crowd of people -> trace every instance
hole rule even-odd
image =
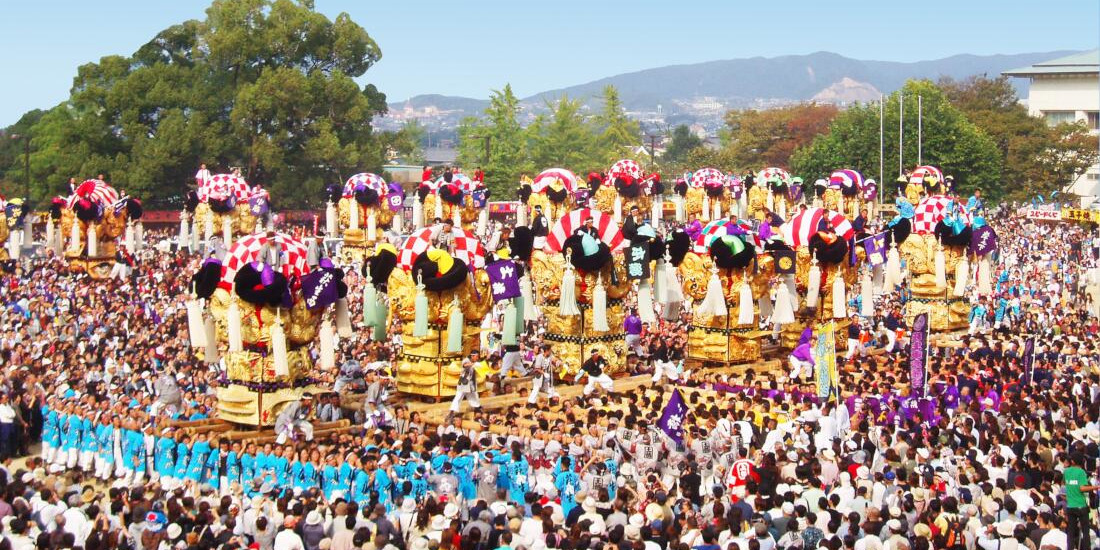
[[[957,344],[932,348],[927,396],[909,396],[908,350],[896,340],[902,319],[894,294],[849,337],[865,352],[849,354],[839,376],[841,399],[819,399],[811,378],[791,378],[785,369],[733,376],[683,370],[689,315],[652,326],[627,318],[632,372],[653,374],[648,383],[631,393],[611,391],[593,375],[583,395],[563,399],[553,388],[563,385],[553,347],[544,345],[536,322],[515,347],[491,344],[470,362],[481,392],[517,389],[510,374],[532,376],[529,399],[502,409],[461,411],[441,423],[390,394],[387,370],[401,340],[372,341],[364,335],[341,342],[341,367],[312,374],[323,388],[294,411],[318,422],[351,419],[353,429],[277,443],[273,437],[191,429],[216,413],[215,389],[225,380],[220,365],[197,361],[186,339],[185,289],[202,257],[147,248],[133,257],[128,275],[100,281],[69,272],[64,261],[47,255],[21,259],[2,279],[0,411],[0,549],[194,549],[542,550],[1005,549],[1095,548],[1100,434],[1100,356],[1094,340],[1098,325],[1086,270],[1097,265],[1095,230],[1071,224],[1041,227],[1007,212],[990,219],[1002,235],[994,294],[973,297],[971,332]],[[686,400],[683,441],[673,441],[658,427],[674,389]],[[1035,336],[1034,369],[1024,369],[1024,339]],[[371,421],[384,408],[388,422]]]

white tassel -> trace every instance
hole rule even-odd
[[[452,353],[461,353],[463,349],[462,343],[463,337],[464,315],[456,293],[452,301],[451,307],[451,311],[449,316],[447,329],[448,333],[447,344],[447,352]],[[505,328],[506,331],[510,330],[514,331],[514,328]],[[515,309],[513,305],[512,309]]]
[[[678,223],[684,223],[686,218],[684,198],[679,195],[675,195],[674,199],[675,207],[675,221]]]
[[[418,197],[414,200],[413,209],[413,213],[412,213],[414,229],[419,229],[423,227],[423,206],[421,202]]]
[[[204,241],[209,245],[213,238],[214,232],[213,220],[213,216],[210,212],[205,216],[204,231]]]
[[[844,197],[842,193],[838,193],[837,209],[838,213],[839,213],[847,217],[848,215],[845,210]]]
[[[487,207],[481,209],[478,216],[477,224],[476,229],[477,235],[484,237],[488,230],[488,211]]]
[[[237,297],[232,290],[229,297],[230,303],[227,309],[226,317],[227,325],[228,351],[233,352],[238,352],[243,350],[243,343],[240,311]]]
[[[518,312],[513,299],[511,299],[505,309],[502,321],[501,338],[501,343],[507,346],[516,345],[517,341],[516,329]]]
[[[322,370],[329,371],[335,370],[335,336],[332,322],[327,317],[322,323],[319,333],[320,353],[320,366]]]
[[[727,315],[728,312],[725,301],[721,281],[719,277],[717,268],[712,267],[706,293],[704,298],[698,307],[696,314],[702,318],[707,318]]]
[[[820,293],[821,269],[815,257],[812,260],[811,266],[808,273],[806,305],[811,308],[817,307],[819,299]]]
[[[20,241],[18,231],[12,229],[9,234],[7,245],[10,257],[12,259],[18,260],[20,258],[21,248],[19,242]]]
[[[462,227],[461,210],[459,206],[452,205],[451,209],[453,226],[457,227]]]
[[[861,303],[860,314],[864,317],[868,317],[872,316],[874,311],[873,296],[873,283],[871,274],[869,270],[864,270],[861,280]]]
[[[787,216],[787,212],[786,201],[781,198],[778,202],[777,207],[777,215],[781,218],[785,220]]]
[[[702,221],[709,221],[711,213],[712,213],[710,196],[708,194],[704,194],[701,215]]]
[[[538,321],[538,312],[535,306],[534,301],[532,284],[530,279],[526,274],[520,278],[521,297],[523,302],[523,310],[522,314],[525,322],[534,321]]]
[[[88,244],[87,246],[88,256],[93,258],[98,256],[98,238],[96,228],[94,224],[90,224],[87,233]]]
[[[74,217],[72,221],[70,236],[70,243],[69,250],[75,253],[79,253],[82,248],[82,243],[81,241],[82,235],[80,227],[80,222]]]
[[[54,222],[52,217],[48,216],[47,217],[46,233],[45,240],[45,244],[47,248],[51,249],[53,248],[55,228]]]
[[[935,283],[938,289],[941,288],[946,288],[947,284],[946,265],[945,253],[942,247],[938,245],[934,255],[934,267]]]
[[[566,263],[561,282],[559,306],[559,315],[564,316],[572,316],[579,315],[580,311],[576,299],[576,277],[573,266],[569,263],[569,259],[567,256]]]
[[[651,223],[655,229],[660,227],[659,223],[663,217],[663,201],[661,195],[653,196],[651,219]]]
[[[414,326],[413,335],[418,338],[422,338],[428,335],[429,331],[428,314],[428,300],[425,291],[425,286],[422,281],[418,281],[417,288],[417,292],[414,299]]]
[[[757,306],[759,309],[761,322],[771,317],[774,311],[772,299],[767,293],[757,300]]]
[[[655,266],[655,271],[653,275],[653,293],[656,303],[662,305],[667,303],[668,292],[667,287],[668,285],[664,266],[665,262],[664,257],[657,259]]]
[[[713,203],[713,211],[714,211],[712,219],[717,220],[722,218],[722,204],[721,200],[716,199]]]
[[[393,233],[399,235],[403,234],[403,213],[404,209],[402,208],[395,212],[394,212],[391,224]]]
[[[791,304],[792,302],[789,290],[786,284],[781,282],[778,286],[771,318],[774,325],[787,324],[795,322],[794,312]]]
[[[954,297],[964,297],[966,293],[966,289],[968,285],[970,276],[970,266],[967,256],[964,254],[956,266],[955,281],[953,292]]]
[[[441,196],[437,194],[433,197],[434,201],[434,218],[442,220],[443,216],[443,208]]]
[[[219,349],[217,343],[216,327],[214,317],[206,317],[204,323],[203,330],[206,342],[204,357],[205,362],[209,364],[217,363],[220,359]]]
[[[198,225],[197,220],[192,219],[190,241],[190,248],[191,252],[197,252],[200,250],[200,246],[199,229]]]
[[[349,211],[349,230],[358,230],[360,227],[360,223],[359,219],[360,215],[359,204],[354,198],[348,199]]]
[[[287,341],[281,318],[281,312],[277,311],[275,323],[270,327],[270,336],[274,371],[277,377],[286,377],[290,375]]]
[[[253,234],[259,234],[264,232],[263,222],[261,218],[257,218],[253,230]]]
[[[895,243],[893,243],[890,249],[887,253],[886,269],[884,279],[884,289],[887,293],[893,291],[895,286],[903,282],[902,278],[901,269],[900,254]]]
[[[227,249],[232,246],[233,238],[233,230],[232,219],[227,215],[222,217],[222,238],[225,248]]]
[[[841,272],[838,270],[834,277],[832,288],[832,318],[843,318],[847,317],[847,309],[846,286]]]
[[[681,284],[678,278],[676,268],[666,254],[665,267],[665,285],[662,290],[666,293],[667,299],[666,304],[671,303],[680,303],[684,302],[685,298]]]
[[[657,322],[654,306],[653,288],[648,280],[644,280],[639,283],[637,298],[637,306],[640,318],[643,323],[648,323],[653,324]]]
[[[766,208],[770,211],[774,211],[774,203],[775,199],[773,191],[769,188],[766,200]]]
[[[528,226],[527,215],[527,205],[521,202],[518,206],[516,214],[517,215],[517,219],[516,226]]]
[[[328,201],[326,205],[326,236],[331,238],[337,236],[338,232],[338,221],[336,208],[332,201]]]
[[[608,324],[607,311],[607,295],[606,290],[602,282],[602,275],[597,277],[597,283],[593,292],[593,330],[596,332],[608,332],[610,328]]]
[[[338,299],[335,306],[335,325],[338,335],[342,338],[352,338],[353,332],[350,316],[347,297]]]
[[[993,291],[991,277],[991,267],[987,256],[980,259],[978,266],[978,292],[982,295],[990,295]]]
[[[742,281],[739,292],[739,299],[738,325],[750,325],[754,323],[754,302],[751,287],[746,279]]]
[[[370,213],[367,218],[366,241],[369,242],[374,242],[377,228],[377,223],[376,214],[372,208]]]
[[[275,232],[275,226],[276,216],[273,212],[267,216],[267,220],[266,229],[269,232]]]
[[[144,243],[144,227],[142,222],[138,221],[135,225],[135,250],[139,251],[143,249]]]
[[[133,224],[132,222],[128,222],[126,228],[125,227],[123,242],[124,240],[124,245],[129,251],[133,252],[135,249],[135,234]]]
[[[622,219],[622,207],[623,209],[622,199],[621,195],[616,195],[615,200],[613,204],[613,220],[616,224],[620,224]]]

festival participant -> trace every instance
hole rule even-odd
[[[789,355],[788,360],[790,371],[788,378],[792,381],[796,382],[801,378],[804,372],[806,377],[812,377],[814,372],[815,362],[813,355],[813,351],[816,344],[817,337],[813,333],[812,328],[807,327],[802,333],[798,343],[794,350]]]
[[[558,361],[553,356],[550,344],[543,344],[540,349],[540,353],[534,357],[532,364],[532,384],[528,398],[528,404],[533,405],[537,403],[540,392],[545,392],[549,399],[554,399],[558,397],[558,392],[554,389],[553,380],[553,372],[560,366]]]
[[[613,390],[613,380],[605,372],[607,365],[607,361],[601,357],[598,349],[593,348],[590,353],[590,357],[582,364],[578,378],[578,382],[580,378],[588,377],[583,392],[585,396],[590,395],[598,386],[602,388],[604,392],[611,393]]]
[[[455,414],[459,412],[462,401],[467,400],[473,410],[478,411],[481,406],[478,394],[478,378],[477,367],[481,363],[480,352],[476,349],[471,351],[468,358],[462,361],[462,368],[456,388],[456,392],[451,404],[448,420],[453,419]]]
[[[300,437],[309,442],[313,439],[313,426],[311,422],[312,414],[312,394],[304,392],[299,400],[290,402],[285,406],[276,419],[275,428],[278,443],[283,444],[288,439],[296,440]]]

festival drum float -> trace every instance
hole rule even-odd
[[[269,193],[259,186],[251,187],[242,177],[235,174],[216,174],[200,184],[196,191],[189,192],[185,199],[185,210],[181,215],[180,247],[184,246],[189,233],[191,245],[196,248],[198,241],[209,242],[215,235],[220,236],[226,249],[239,237],[272,229],[273,222]],[[187,222],[191,223],[190,234],[187,230]]]
[[[72,270],[87,273],[95,279],[103,279],[109,275],[115,260],[117,249],[116,239],[125,234],[130,221],[140,219],[142,212],[140,201],[127,197],[120,197],[117,191],[107,183],[97,179],[83,181],[75,190],[73,194],[56,207],[60,210],[60,231],[66,240],[64,254]]]
[[[789,295],[795,300],[800,296],[806,296],[805,308],[793,307],[796,319],[793,323],[778,321],[783,325],[782,340],[783,347],[794,348],[804,328],[833,319],[838,321],[838,330],[848,326],[847,287],[856,282],[865,254],[861,247],[856,248],[854,266],[850,260],[851,248],[854,244],[855,231],[850,221],[840,213],[822,208],[810,207],[797,214],[779,228],[784,241],[795,253],[793,281],[795,288]],[[792,282],[789,274],[785,278],[787,283]]]
[[[306,264],[306,245],[285,233],[266,232],[241,237],[228,249],[223,263],[209,257],[193,279],[193,297],[188,306],[188,325],[192,344],[208,364],[224,359],[223,385],[217,390],[219,419],[254,426],[272,426],[285,404],[298,399],[314,382],[310,374],[314,366],[309,347],[320,338],[321,367],[335,369],[335,329],[343,338],[352,336],[342,272],[325,259],[312,273]],[[206,300],[208,315],[203,315],[198,299]]]
[[[716,220],[727,214],[737,201],[729,190],[730,178],[715,168],[701,168],[691,173],[691,177],[677,184],[676,192],[683,197],[685,214],[688,220],[693,216],[701,220]]]
[[[822,204],[824,208],[838,212],[850,219],[858,218],[862,209],[867,209],[868,213],[867,217],[868,221],[873,215],[874,202],[877,192],[877,185],[871,180],[865,180],[858,171],[849,169],[833,171],[830,175],[826,189],[822,195]]]
[[[330,199],[326,208],[326,232],[329,237],[342,237],[341,257],[344,264],[361,263],[369,253],[374,243],[384,241],[384,228],[392,226],[396,233],[401,233],[401,213],[404,202],[404,191],[400,184],[393,183],[389,184],[380,176],[370,173],[359,173],[350,177],[341,189],[335,186],[329,187]]]
[[[575,210],[559,220],[550,231],[545,250],[532,251],[530,276],[548,324],[543,340],[553,343],[555,352],[571,375],[575,374],[592,349],[597,349],[609,365],[608,373],[623,372],[626,367],[626,354],[624,322],[625,310],[623,300],[633,285],[627,275],[624,256],[618,251],[624,241],[622,233],[607,213],[585,208]],[[596,235],[579,231],[591,217]]]
[[[413,214],[415,224],[418,229],[433,223],[435,219],[453,221],[455,226],[470,230],[481,221],[483,211],[487,213],[485,201],[488,197],[487,190],[464,174],[447,172],[439,180],[422,182],[417,191],[418,198],[417,207]]]
[[[403,350],[396,360],[396,383],[399,392],[437,398],[454,396],[463,360],[473,349],[480,349],[481,323],[492,307],[493,301],[485,266],[485,252],[483,244],[469,231],[455,225],[449,238],[449,250],[434,247],[445,227],[442,223],[412,232],[398,253],[397,266],[387,278],[390,315],[401,322]]]
[[[624,159],[618,161],[608,170],[607,177],[611,185],[604,184],[596,180],[590,180],[590,186],[599,183],[598,189],[593,189],[595,208],[604,213],[612,215],[612,221],[618,224],[633,206],[637,206],[644,215],[650,215],[653,209],[654,199],[663,193],[663,187],[657,174],[645,178],[640,167],[634,160]]]
[[[573,172],[559,168],[552,168],[543,171],[537,175],[529,186],[521,185],[519,192],[520,202],[526,204],[530,212],[534,212],[536,206],[540,207],[542,212],[550,223],[560,219],[573,210],[575,202],[575,195],[579,188],[577,177]]]
[[[929,328],[934,331],[949,331],[967,326],[970,307],[966,295],[966,287],[971,276],[970,246],[975,232],[985,225],[983,221],[976,227],[964,207],[953,199],[942,195],[934,195],[923,199],[916,205],[912,220],[907,220],[911,225],[911,232],[907,236],[903,230],[895,229],[892,238],[900,255],[906,262],[910,279],[909,286],[912,295],[906,306],[905,316],[910,323],[919,313],[929,313]],[[979,282],[985,281],[987,287],[990,276],[989,260],[982,258],[978,267]],[[983,257],[991,249],[983,245],[979,251]],[[888,267],[886,272],[898,272]],[[892,284],[901,281],[888,281]]]
[[[690,244],[687,234],[674,232],[669,243],[669,260],[676,266],[683,281],[683,293],[697,304],[688,333],[687,358],[702,362],[704,366],[722,366],[755,362],[761,359],[761,345],[758,339],[766,333],[757,330],[759,319],[757,300],[768,295],[770,281],[775,274],[774,261],[770,254],[757,254],[758,238],[747,224],[723,219],[709,223],[695,242]]]

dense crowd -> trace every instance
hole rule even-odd
[[[1002,236],[994,294],[972,298],[971,331],[957,344],[932,348],[928,396],[911,397],[899,290],[847,337],[860,345],[840,372],[841,400],[819,400],[810,379],[791,380],[784,369],[735,376],[683,371],[688,315],[652,326],[628,319],[633,372],[654,374],[654,381],[631,393],[598,391],[565,400],[554,393],[503,409],[457,414],[444,423],[425,418],[392,394],[386,373],[401,338],[376,343],[363,336],[342,342],[340,369],[313,373],[319,384],[333,389],[306,404],[313,422],[352,421],[353,428],[281,444],[268,437],[228,437],[225,432],[190,430],[191,422],[214,416],[222,367],[195,360],[186,340],[185,286],[201,257],[147,248],[130,259],[129,273],[102,282],[68,272],[65,263],[49,256],[22,259],[2,280],[0,412],[0,549],[110,548],[456,550],[612,550],[934,549],[1093,548],[1097,543],[1095,512],[1100,436],[1100,353],[1096,348],[1097,318],[1086,269],[1097,265],[1096,232],[1074,225],[1042,226],[1005,214],[994,220]],[[483,388],[495,392],[516,384],[514,376],[558,367],[534,324],[514,348],[487,340]],[[657,427],[675,387],[686,399],[684,442],[677,444]],[[1024,369],[1024,337],[1037,337],[1033,371]],[[553,375],[550,386],[572,383]]]

